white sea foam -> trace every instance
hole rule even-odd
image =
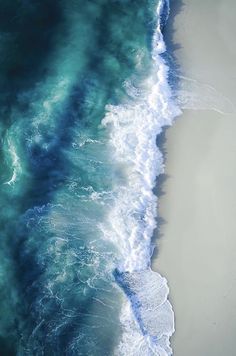
[[[3,184],[12,185],[17,181],[21,172],[22,171],[20,163],[20,159],[17,154],[17,150],[15,146],[14,145],[13,140],[10,138],[12,137],[8,137],[6,141],[6,142],[8,149],[8,153],[11,160],[11,166],[13,171],[12,174],[11,179],[6,182]]]
[[[120,259],[118,269],[118,282],[128,297],[124,302],[121,314],[121,320],[123,327],[123,336],[117,352],[118,355],[140,356],[153,355],[166,356],[172,353],[169,344],[169,339],[174,330],[174,323],[173,312],[170,304],[167,300],[168,288],[165,279],[158,274],[150,270],[151,248],[151,240],[156,223],[157,199],[153,192],[157,176],[163,173],[164,167],[162,154],[156,145],[156,136],[161,133],[164,126],[171,125],[175,117],[181,113],[173,101],[171,92],[168,82],[168,73],[169,69],[161,55],[166,50],[161,31],[161,14],[168,4],[168,1],[160,0],[157,9],[157,27],[153,37],[153,48],[152,53],[153,63],[151,73],[137,89],[130,81],[125,84],[130,100],[128,104],[116,106],[111,105],[107,107],[107,113],[102,123],[110,130],[110,144],[116,161],[125,167],[126,184],[114,187],[116,198],[108,218],[109,223],[101,227],[104,235],[115,243],[120,253]]]
[[[162,277],[157,273],[150,270],[138,272],[131,274],[125,274],[122,281],[129,297],[129,302],[124,302],[121,314],[121,320],[123,327],[122,341],[116,351],[116,355],[155,356],[168,356],[172,354],[169,339],[174,331],[174,314],[171,305],[167,299],[169,291],[166,279]],[[129,295],[129,291],[133,292]]]

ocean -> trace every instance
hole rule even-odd
[[[1,49],[0,82],[1,89],[0,102],[1,117],[0,126],[1,143],[0,194],[1,209],[0,220],[0,354],[4,356],[75,355],[167,356],[172,354],[169,339],[174,331],[174,314],[168,299],[167,280],[151,270],[150,261],[153,250],[152,237],[156,225],[157,209],[157,197],[153,192],[157,176],[164,172],[163,156],[156,144],[156,138],[165,126],[171,125],[179,110],[173,101],[168,79],[169,68],[163,55],[165,51],[162,30],[168,17],[169,5],[168,0],[12,0],[1,0],[0,25],[0,45]]]

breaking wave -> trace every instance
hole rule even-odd
[[[175,117],[180,114],[180,110],[174,103],[168,81],[168,73],[169,69],[162,56],[165,49],[161,28],[163,24],[163,12],[168,13],[168,1],[160,1],[157,8],[157,24],[152,43],[152,66],[149,76],[143,80],[139,86],[135,86],[131,80],[125,83],[126,89],[129,96],[129,101],[122,105],[107,105],[107,113],[101,124],[110,129],[110,144],[114,159],[120,166],[126,179],[124,184],[114,187],[116,198],[105,225],[101,226],[105,238],[111,240],[118,247],[120,254],[119,265],[115,273],[116,278],[129,300],[124,302],[121,317],[123,327],[123,336],[119,348],[118,354],[127,355],[170,355],[169,338],[174,330],[174,319],[171,304],[167,301],[168,291],[166,280],[150,269],[150,262],[152,251],[151,239],[156,226],[157,206],[157,199],[153,192],[157,176],[164,172],[163,155],[156,145],[156,136],[162,132],[163,127],[171,125]]]

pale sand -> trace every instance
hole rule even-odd
[[[158,256],[153,259],[153,267],[168,279],[170,290],[170,298],[176,315],[176,332],[172,338],[173,356],[236,356],[236,182],[236,112],[228,115],[213,111],[185,110],[184,113],[166,133],[166,170],[167,178],[161,186],[164,193],[160,199],[159,214],[165,221],[161,226],[158,242]],[[172,0],[172,15],[166,31],[167,43],[170,49],[176,48],[174,54],[185,76],[210,84],[228,98],[236,105],[236,0],[185,0],[181,8],[179,0]]]

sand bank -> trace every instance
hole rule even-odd
[[[163,194],[159,202],[159,214],[163,220],[158,237],[158,253],[153,259],[153,267],[168,279],[170,288],[170,297],[175,311],[176,321],[176,332],[171,340],[175,356],[234,356],[236,352],[235,348],[236,312],[236,179],[236,114],[232,109],[232,105],[236,105],[236,56],[235,35],[236,3],[232,0],[211,0],[205,1],[187,0],[183,1],[173,0],[171,17],[165,34],[168,48],[174,56],[183,76],[211,86],[220,96],[227,99],[224,105],[226,114],[210,110],[184,110],[183,114],[166,133],[166,173],[167,177],[162,185]]]

